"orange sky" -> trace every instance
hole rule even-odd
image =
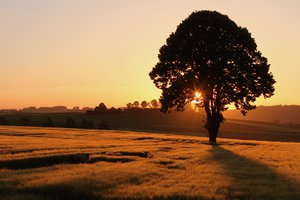
[[[257,101],[257,105],[292,104],[300,104],[298,88],[300,84],[300,58],[299,54],[300,38],[299,14],[300,1],[260,0],[250,1],[228,0],[224,1],[212,0],[187,0],[183,1],[175,0],[154,1],[138,0],[125,1],[117,0],[104,1],[96,0],[83,1],[79,0],[28,0],[24,1],[12,0],[2,0],[0,6],[0,108],[20,108],[30,106],[44,106],[65,105],[69,107],[78,106],[89,106],[93,107],[101,102],[105,102],[109,106],[123,106],[127,103],[136,100],[144,100],[159,99],[160,92],[149,78],[148,74],[157,61],[158,50],[165,42],[170,33],[176,30],[176,26],[192,12],[196,10],[216,10],[227,15],[239,25],[247,28],[256,40],[258,48],[269,61],[271,69],[277,82],[275,86],[275,94],[271,99]]]

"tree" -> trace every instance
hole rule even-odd
[[[132,103],[127,103],[126,105],[127,109],[132,109],[133,105]]]
[[[133,104],[133,105],[135,108],[139,108],[139,102],[137,101],[136,100]]]
[[[150,103],[153,108],[157,108],[159,106],[158,103],[156,99],[153,99]]]
[[[105,104],[104,103],[100,103],[98,107],[97,105],[94,110],[99,113],[105,113],[107,110],[107,108]]]
[[[146,101],[142,101],[141,104],[141,106],[143,109],[147,108],[148,104]]]
[[[223,112],[228,109],[227,105],[232,104],[245,115],[247,111],[256,108],[252,104],[261,94],[265,98],[271,97],[274,93],[274,82],[273,75],[269,71],[270,66],[266,58],[262,56],[261,52],[257,50],[257,46],[247,29],[239,26],[227,16],[214,11],[198,11],[193,13],[178,26],[176,31],[170,35],[165,44],[160,49],[158,57],[159,61],[149,74],[157,88],[162,89],[162,94],[160,98],[162,112],[166,112],[175,106],[175,111],[183,111],[186,104],[193,102],[198,106],[204,108],[206,115],[206,125],[209,135],[209,141],[215,144],[220,124],[223,120]]]

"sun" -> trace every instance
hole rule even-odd
[[[201,93],[198,91],[195,92],[195,97],[196,99],[200,99],[201,97]]]
[[[202,106],[200,106],[202,103],[203,102],[201,92],[197,91],[194,92],[194,97],[190,104],[192,109],[193,110],[197,112],[201,111],[200,110],[200,107]]]

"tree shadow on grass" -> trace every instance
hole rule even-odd
[[[232,178],[232,184],[229,190],[228,199],[292,199],[290,200],[300,199],[300,186],[298,181],[289,179],[283,175],[279,174],[272,169],[254,160],[241,156],[223,148],[217,145],[213,145],[211,150],[213,159],[222,164],[228,176]]]

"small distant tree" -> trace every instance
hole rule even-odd
[[[119,111],[114,107],[112,107],[109,109],[107,110],[111,113],[115,113]]]
[[[133,103],[133,107],[138,108],[139,108],[139,103],[140,102],[136,101]]]
[[[132,109],[133,108],[133,104],[131,103],[127,103],[126,105],[127,109]]]
[[[107,110],[107,108],[105,104],[104,103],[100,103],[97,107],[95,107],[94,111],[100,113],[105,113]]]
[[[159,106],[158,101],[155,99],[154,99],[150,102],[152,107],[154,108],[158,108]]]
[[[148,103],[146,101],[142,101],[141,103],[141,107],[144,109],[148,107]]]
[[[209,141],[215,144],[220,124],[223,120],[223,112],[228,108],[227,105],[232,104],[245,115],[247,111],[256,108],[251,103],[255,101],[261,95],[265,98],[271,97],[274,93],[274,82],[273,75],[269,71],[270,66],[266,58],[262,56],[261,52],[257,50],[257,46],[247,29],[239,26],[227,16],[214,11],[198,11],[193,13],[178,26],[176,31],[169,36],[165,45],[161,47],[158,57],[159,61],[149,74],[155,85],[162,90],[162,94],[160,98],[162,112],[166,112],[175,106],[175,111],[183,111],[186,104],[194,102],[200,107],[204,108],[206,115],[206,125],[209,135]]]

